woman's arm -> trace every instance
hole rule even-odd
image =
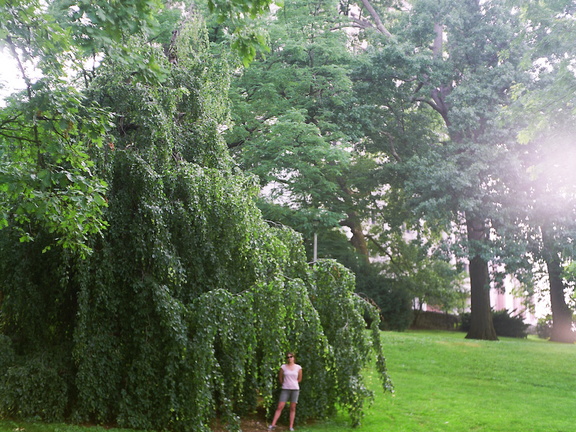
[[[278,374],[278,380],[281,386],[283,384],[284,374],[283,375],[283,370],[281,367]]]
[[[300,368],[298,374],[298,382],[300,383],[302,380],[302,368]]]

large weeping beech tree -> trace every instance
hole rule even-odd
[[[295,351],[306,373],[302,386],[300,418],[329,416],[339,405],[349,411],[352,423],[359,424],[369,391],[364,386],[361,371],[373,349],[384,388],[391,389],[377,328],[378,313],[354,294],[354,278],[347,269],[330,260],[308,266],[300,238],[292,230],[267,225],[253,202],[258,190],[253,179],[236,169],[218,132],[227,121],[226,64],[210,56],[203,26],[196,20],[182,27],[170,47],[163,51],[132,38],[130,47],[157,58],[166,75],[162,85],[141,79],[129,62],[106,60],[95,73],[85,97],[115,117],[104,146],[89,148],[96,173],[108,183],[104,219],[109,228],[88,240],[92,253],[83,259],[73,250],[54,245],[56,235],[38,225],[34,242],[19,243],[19,232],[8,228],[0,231],[0,396],[1,415],[115,424],[129,428],[208,431],[211,420],[219,418],[232,430],[239,430],[239,416],[274,403],[275,376],[286,350]],[[367,337],[363,316],[367,313],[373,316],[371,338]]]

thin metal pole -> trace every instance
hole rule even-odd
[[[315,231],[314,235],[313,246],[313,263],[316,263],[317,259],[317,234]]]

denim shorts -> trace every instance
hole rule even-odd
[[[280,394],[279,401],[280,402],[286,402],[290,401],[292,403],[297,403],[298,401],[299,394],[299,390],[283,389],[282,389]]]

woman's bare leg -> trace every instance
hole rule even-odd
[[[289,422],[289,427],[292,428],[294,427],[294,422],[295,418],[296,410],[297,403],[292,402],[290,403]]]
[[[285,402],[279,402],[272,421],[271,426],[276,426],[276,424],[280,416],[285,405]]]

